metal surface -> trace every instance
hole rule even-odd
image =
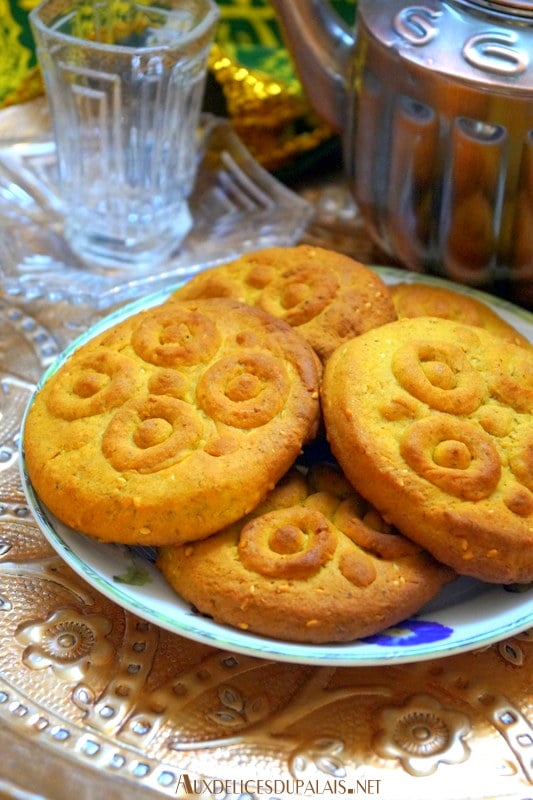
[[[312,3],[273,0],[301,79],[316,110],[335,124],[342,134],[346,174],[369,231],[379,246],[410,269],[437,274],[470,285],[495,291],[527,306],[533,306],[533,240],[531,236],[533,209],[533,105],[531,101],[533,83],[531,3],[477,2],[427,0],[417,5],[401,0],[359,0],[356,36],[341,23],[325,1]]]
[[[533,13],[533,2],[530,0],[522,0],[522,2],[517,2],[514,0],[459,0],[459,2],[463,2],[467,5],[477,5],[488,9],[505,13],[515,14],[518,16],[532,17]]]
[[[220,800],[351,795],[389,800],[487,800],[491,798],[524,800],[532,795],[533,635],[529,631],[478,651],[414,664],[349,668],[313,667],[235,655],[170,634],[119,608],[74,574],[46,543],[25,504],[18,471],[18,431],[25,403],[43,370],[71,339],[104,313],[88,304],[32,299],[17,302],[4,296],[0,301],[0,750],[0,793],[1,797],[59,800],[133,800],[143,798],[200,796]],[[310,240],[364,255],[376,255],[344,187],[327,183],[304,192],[317,208],[317,217],[307,235]]]
[[[4,731],[11,732],[3,747],[0,775],[52,800],[73,797],[72,779],[79,797],[98,798],[104,785],[108,797],[126,798],[139,788],[166,796],[184,797],[192,784],[203,797],[309,796],[309,792],[335,797],[348,788],[390,800],[411,800],[500,797],[527,798],[533,787],[530,759],[531,737],[533,638],[526,632],[480,651],[415,664],[361,668],[307,667],[230,654],[167,633],[114,605],[73,573],[47,545],[25,505],[18,477],[17,434],[20,416],[36,378],[60,347],[74,320],[57,317],[43,325],[41,308],[23,310],[5,301],[0,304],[1,441],[0,590],[0,718]]]

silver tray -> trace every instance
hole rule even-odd
[[[23,412],[39,378],[69,343],[105,314],[87,303],[51,300],[51,291],[41,291],[30,262],[27,272],[36,279],[25,287],[17,270],[10,275],[13,297],[0,297],[0,726],[0,798],[55,800],[155,800],[201,796],[203,800],[287,800],[317,797],[334,800],[343,796],[381,800],[527,800],[533,793],[531,710],[532,706],[533,629],[469,651],[413,662],[362,666],[306,665],[225,651],[166,630],[117,604],[76,573],[48,543],[28,507],[20,480],[19,437]],[[343,185],[332,174],[305,192],[316,213],[301,239],[343,250],[368,263],[379,263]],[[24,228],[20,210],[28,202],[28,226],[46,243],[45,218],[29,192],[18,192],[19,174],[9,187],[3,161],[0,188],[0,249],[16,243],[9,220]],[[0,111],[0,137],[17,136],[24,151],[28,142],[46,141],[44,121],[30,104]],[[0,252],[1,281],[10,271]],[[116,295],[93,301],[113,304]],[[62,279],[60,298],[70,293]]]

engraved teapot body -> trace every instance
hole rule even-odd
[[[530,308],[533,304],[533,0],[447,0],[424,0],[418,5],[407,5],[405,0],[359,0],[355,30],[351,32],[326,2],[319,0],[272,0],[288,45],[309,98],[317,111],[341,131],[345,168],[354,196],[372,236],[382,248],[412,270],[429,272],[504,295]]]

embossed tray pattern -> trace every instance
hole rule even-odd
[[[356,796],[393,800],[486,800],[490,798],[526,800],[533,795],[532,671],[533,632],[529,630],[478,650],[416,663],[360,667],[315,666],[278,662],[226,652],[182,638],[141,619],[110,601],[71,570],[48,545],[27,508],[19,476],[18,450],[20,421],[28,399],[43,371],[73,338],[101,315],[93,306],[58,298],[55,302],[0,296],[0,698],[0,797],[25,797],[24,790],[49,800],[84,799],[129,800],[195,796],[215,800]]]
[[[47,310],[37,304],[32,314],[4,300],[0,305],[1,422],[0,427],[0,720],[32,747],[62,755],[56,772],[40,774],[41,791],[52,799],[72,796],[72,771],[108,781],[119,797],[132,796],[135,788],[165,796],[185,796],[192,785],[204,797],[264,797],[269,786],[276,796],[308,796],[312,790],[334,797],[350,789],[393,800],[528,797],[532,788],[531,681],[533,642],[531,630],[477,651],[419,663],[350,668],[320,667],[278,662],[221,651],[171,634],[118,607],[81,579],[49,548],[25,505],[19,478],[17,458],[19,422],[37,377],[60,349],[74,325],[68,319],[58,326],[59,336],[40,321]],[[32,770],[20,771],[23,760],[19,759],[19,780],[25,780]],[[6,759],[0,773],[5,775],[13,762]]]

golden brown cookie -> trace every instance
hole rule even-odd
[[[369,332],[340,347],[327,364],[322,386],[323,415],[331,447],[352,484],[396,527],[458,572],[496,583],[527,582],[533,580],[533,355],[529,349],[510,344],[482,329],[440,318],[403,319]]]
[[[231,297],[260,308],[278,318],[283,319],[303,335],[324,361],[340,343],[369,329],[395,319],[396,314],[387,286],[381,278],[369,268],[343,254],[310,245],[300,245],[292,247],[276,247],[247,254],[231,262],[198,274],[176,292],[175,297],[182,299],[222,296]]]
[[[482,327],[491,333],[515,344],[531,348],[531,343],[510,324],[483,302],[472,296],[448,288],[431,284],[417,283],[398,283],[389,287],[398,318],[428,316],[443,318],[466,324]]]
[[[315,465],[306,476],[296,470],[291,471],[251,515],[201,542],[160,548],[157,564],[167,580],[185,600],[218,622],[283,640],[317,643],[351,640],[376,633],[416,612],[454,577],[454,573],[434,560],[429,554],[386,525],[376,512],[356,493],[342,474],[331,465]]]
[[[251,511],[293,463],[303,443],[314,435],[318,422],[318,360],[312,348],[289,325],[259,310],[226,298],[176,303],[134,315],[80,347],[45,383],[34,399],[25,424],[24,445],[29,478],[43,502],[65,523],[100,540],[151,545],[195,539],[208,535]]]

